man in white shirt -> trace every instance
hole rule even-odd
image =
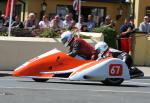
[[[143,21],[144,20],[141,24],[140,22],[139,29],[140,31],[145,32],[149,34],[150,32],[150,28],[149,17],[148,16],[144,16],[144,17]]]
[[[63,28],[67,29],[71,28],[72,24],[72,22],[73,22],[71,17],[69,17],[71,16],[67,14],[65,17],[65,20],[63,22]]]

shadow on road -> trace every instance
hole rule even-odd
[[[83,85],[96,86],[107,86],[109,85],[105,85],[100,82],[87,82],[83,81],[85,82],[77,81],[56,81],[58,80],[54,81],[50,81],[50,80],[46,82],[42,82],[28,81],[20,81],[19,79],[19,82],[29,82],[42,83],[47,83],[60,84],[65,84],[78,85]],[[146,87],[150,87],[148,86],[137,85],[133,84],[134,85],[130,84],[122,84],[118,86],[113,86],[114,87],[131,87],[135,88]],[[112,86],[111,86],[111,87],[112,87]]]

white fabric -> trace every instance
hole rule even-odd
[[[42,28],[49,28],[50,26],[50,21],[44,22],[45,21],[40,21],[39,23],[39,27]]]

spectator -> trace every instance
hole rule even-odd
[[[120,28],[120,38],[122,39],[118,39],[118,49],[126,52],[129,53],[131,49],[130,42],[131,44],[131,39],[128,38],[131,37],[135,31],[134,25],[134,21],[133,17],[128,17],[130,18],[125,19],[124,23]]]
[[[115,24],[114,22],[109,15],[107,17],[106,15],[105,22],[103,22],[102,21],[101,26],[106,27],[114,28]]]
[[[50,28],[50,21],[48,20],[48,16],[46,15],[44,15],[42,19],[43,20],[39,22],[39,28],[42,29],[46,28]]]
[[[87,26],[89,32],[92,32],[93,29],[96,25],[96,23],[93,19],[93,15],[88,15],[88,19]]]
[[[3,26],[5,27],[9,27],[9,17],[3,16],[4,20]]]
[[[62,30],[63,26],[63,21],[61,20],[59,15],[57,15],[56,14],[55,19],[60,29],[61,28]]]
[[[25,29],[33,29],[38,28],[38,21],[36,19],[36,15],[34,13],[30,13],[26,21],[25,22]]]
[[[11,27],[14,28],[24,28],[24,26],[22,22],[20,20],[19,16],[15,16],[15,20],[12,22]]]
[[[144,20],[141,24],[140,22],[139,29],[139,30],[143,32],[150,33],[150,29],[149,18],[148,16],[144,16],[144,17],[143,21]]]
[[[134,20],[134,18],[131,14],[128,19],[129,19],[129,22],[128,27],[131,28],[131,29],[134,33],[135,29]]]
[[[63,28],[66,28],[67,29],[71,28],[72,24],[72,20],[70,16],[70,15],[67,14],[65,17],[65,20],[63,22]]]
[[[72,24],[70,30],[75,30],[75,31],[79,28],[76,27],[76,23],[73,19]]]
[[[81,32],[89,32],[88,29],[87,25],[82,25],[81,30]]]
[[[80,31],[82,26],[83,25],[87,25],[84,21],[84,19],[82,15],[80,18],[80,25],[78,21],[78,23],[76,23],[75,27],[76,25],[76,29],[77,27]]]
[[[133,22],[130,21],[133,21],[129,18],[125,19],[123,26],[122,24],[120,28],[120,32],[121,36],[120,34],[121,38],[128,38],[130,35],[131,37],[131,35],[134,31],[134,27]]]
[[[0,10],[0,28],[2,28],[4,22],[4,18],[2,16],[2,12]]]
[[[60,27],[59,22],[57,19],[53,19],[51,22],[51,25],[50,26],[54,31],[59,33],[61,31],[62,27]]]

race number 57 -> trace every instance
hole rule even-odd
[[[109,69],[109,75],[112,76],[122,76],[123,74],[123,68],[121,64],[110,64]]]

